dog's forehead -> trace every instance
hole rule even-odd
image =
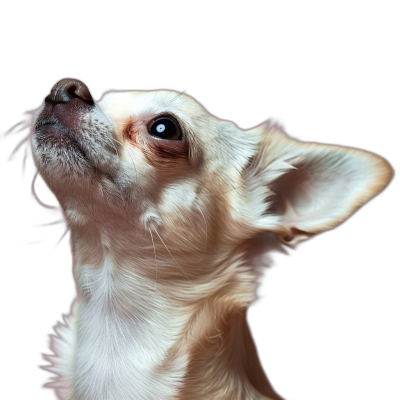
[[[135,116],[141,116],[151,114],[155,115],[168,112],[175,114],[183,119],[192,118],[196,116],[211,116],[204,108],[203,106],[194,99],[186,94],[170,90],[158,90],[156,91],[112,91],[105,93],[98,103],[102,110],[114,119],[119,120],[123,120]]]

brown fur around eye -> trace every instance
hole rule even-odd
[[[188,143],[186,139],[178,140],[168,140],[156,139],[152,138],[147,141],[148,147],[151,153],[157,160],[159,162],[165,161],[167,159],[188,159],[189,153],[189,148]]]
[[[126,123],[122,129],[122,136],[134,146],[141,149],[149,162],[153,165],[168,162],[179,159],[187,160],[189,156],[189,146],[186,138],[179,140],[170,140],[154,138],[148,134],[143,136],[132,118],[128,123]]]

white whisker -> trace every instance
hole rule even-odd
[[[136,165],[131,154],[128,152],[130,159],[131,157],[132,164],[134,168],[135,172],[135,176],[137,180],[137,172]],[[114,141],[121,145],[122,148],[123,146],[123,144],[116,139],[114,138],[110,138]]]
[[[171,103],[180,98],[186,91],[186,88],[185,90],[179,93],[173,97],[170,101]]]
[[[117,149],[112,141],[113,138],[109,138],[108,136],[99,135],[96,139],[100,144],[105,146],[109,146],[113,148],[117,156],[119,157],[119,155]]]
[[[177,266],[179,267],[182,272],[186,277],[190,283],[194,286],[195,286],[181,267],[177,262],[173,256],[164,242],[156,229],[154,227],[154,229],[156,233],[167,250],[171,257],[174,261]]]
[[[59,238],[57,242],[54,246],[53,251],[58,247],[69,231],[68,227],[61,236],[60,239]]]
[[[8,157],[8,161],[12,160],[12,159],[21,147],[29,140],[30,136],[29,134],[28,136],[24,137],[15,147],[15,148],[11,153],[9,159]]]
[[[151,236],[154,252],[155,258],[156,277],[154,288],[154,290],[156,290],[157,278],[157,260],[155,246],[153,237],[151,229],[149,227],[149,232]]]
[[[204,220],[205,226],[205,240],[204,249],[206,248],[207,244],[208,236],[207,231],[208,233],[207,224],[207,223],[204,215],[200,208],[196,203],[195,205],[201,214]]]
[[[32,181],[31,188],[32,195],[39,204],[40,205],[44,208],[46,208],[49,210],[58,210],[58,207],[54,206],[50,206],[47,204],[43,203],[43,201],[39,199],[39,198],[36,192],[35,187],[36,180],[39,174],[36,170],[34,177],[33,175],[33,177]]]
[[[66,222],[62,219],[58,219],[57,221],[48,222],[44,224],[38,224],[33,226],[37,228],[42,228],[46,226],[60,225]]]
[[[11,132],[18,133],[30,127],[31,121],[20,121],[20,122],[14,125],[9,129],[5,132],[4,136],[6,136],[10,134]]]
[[[26,169],[26,164],[28,156],[28,148],[30,147],[26,146],[24,151],[23,164],[23,173],[25,173]]]

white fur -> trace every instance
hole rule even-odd
[[[45,114],[45,106],[39,112],[33,136],[33,148],[39,170],[59,200],[71,229],[74,269],[78,294],[70,315],[57,328],[51,344],[54,355],[45,358],[52,363],[47,369],[57,375],[51,384],[61,400],[119,400],[180,399],[193,387],[193,397],[206,392],[202,398],[225,399],[267,399],[249,376],[249,356],[257,369],[252,375],[261,376],[262,372],[242,336],[240,325],[247,307],[255,297],[258,255],[254,239],[267,239],[266,233],[278,236],[283,243],[292,244],[340,224],[369,199],[384,188],[390,179],[391,169],[383,159],[370,153],[341,147],[299,142],[289,138],[278,128],[267,123],[246,131],[209,113],[191,97],[173,92],[109,92],[95,105],[79,111],[62,104],[78,124],[78,128],[64,128],[70,121],[66,118],[49,128],[39,123]],[[154,119],[166,113],[179,120],[184,134],[175,143],[149,135],[149,126]],[[214,357],[204,363],[197,347],[198,343]],[[219,336],[226,341],[216,345]]]

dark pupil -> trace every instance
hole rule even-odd
[[[159,137],[165,139],[178,139],[179,135],[179,133],[178,129],[176,125],[172,120],[165,118],[161,118],[153,123],[151,127],[151,134],[154,136]]]

